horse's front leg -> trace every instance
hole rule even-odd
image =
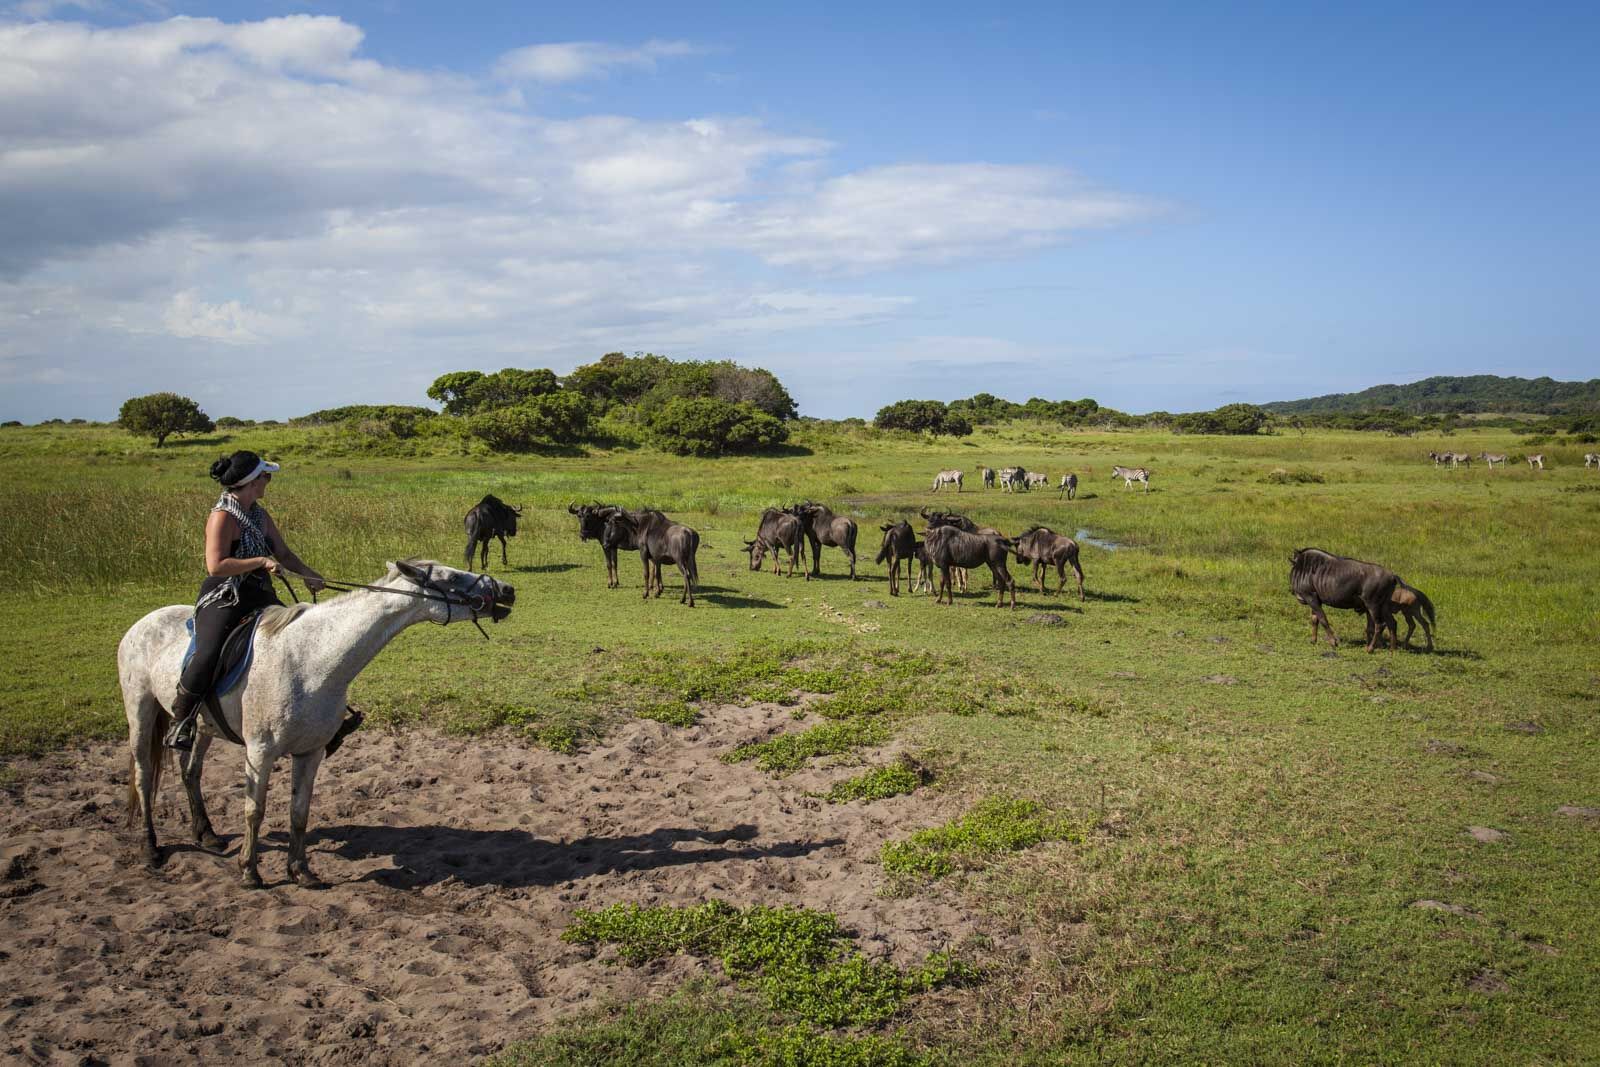
[[[326,888],[326,884],[311,871],[306,854],[306,832],[315,778],[323,756],[323,748],[318,748],[309,753],[293,757],[288,864],[288,877],[303,888],[314,889]]]
[[[246,822],[244,843],[239,858],[242,885],[247,888],[261,888],[263,884],[258,867],[258,847],[260,826],[264,815],[267,792],[274,755],[263,747],[247,743],[245,762],[246,789],[245,808]]]
[[[192,841],[198,846],[209,851],[220,852],[223,848],[223,842],[215,832],[207,813],[201,788],[203,765],[206,753],[213,739],[209,733],[200,733],[196,739],[194,747],[182,765],[182,779],[190,809]]]

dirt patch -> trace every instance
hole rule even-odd
[[[806,726],[783,707],[710,709],[693,729],[635,720],[592,751],[570,757],[506,742],[463,741],[423,733],[354,735],[318,776],[309,859],[331,888],[313,893],[282,881],[289,765],[277,768],[267,818],[266,891],[240,889],[233,859],[189,849],[181,785],[169,774],[157,805],[158,827],[171,858],[156,872],[135,865],[136,840],[122,825],[126,748],[105,744],[21,765],[20,802],[1,813],[0,976],[0,1061],[47,1048],[115,1062],[239,1058],[254,1062],[403,1063],[475,1056],[603,999],[662,995],[711,966],[682,957],[637,970],[558,939],[577,909],[620,903],[687,905],[718,897],[736,905],[789,904],[835,912],[866,953],[907,964],[980,933],[975,919],[947,896],[883,899],[877,854],[884,841],[949,818],[962,807],[959,798],[927,792],[867,804],[825,805],[807,795],[860,771],[854,764],[773,779],[748,765],[725,766],[716,758],[738,744]],[[206,779],[213,820],[236,852],[243,814],[241,752],[214,745]],[[877,763],[897,754],[892,746],[865,754]]]
[[[1494,828],[1474,825],[1466,828],[1465,833],[1477,842],[1484,843],[1499,843],[1507,840],[1509,835],[1502,831]]]

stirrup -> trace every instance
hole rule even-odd
[[[195,743],[198,708],[183,718],[176,721],[166,734],[163,743],[166,747],[181,751],[188,751],[192,749]]]

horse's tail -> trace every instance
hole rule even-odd
[[[151,765],[150,776],[152,802],[158,793],[163,770],[169,758],[169,751],[162,742],[171,722],[171,717],[165,709],[157,705],[154,727],[147,743],[147,755]],[[129,825],[137,825],[141,814],[141,799],[137,783],[136,756],[130,751],[127,800]]]

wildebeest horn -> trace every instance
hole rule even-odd
[[[926,506],[919,509],[919,515],[925,519],[928,518],[928,514]]]
[[[578,513],[578,506],[575,502],[571,502],[568,509],[569,513],[575,515]]]

